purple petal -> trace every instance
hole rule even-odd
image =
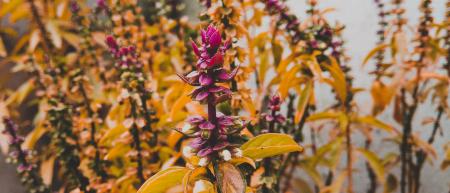
[[[204,121],[206,122],[201,123],[199,126],[200,129],[209,130],[213,130],[215,127],[215,125],[208,121]]]
[[[266,118],[266,121],[270,122],[274,120],[274,117],[271,115],[266,115],[265,120]]]
[[[195,100],[200,101],[201,101],[207,98],[209,94],[209,92],[204,91],[199,93],[195,96]]]
[[[234,125],[233,120],[231,117],[227,116],[222,116],[224,117],[220,117],[219,120],[219,124],[225,126],[230,126]]]
[[[193,71],[186,75],[186,78],[194,78],[198,76],[199,74],[199,72],[194,70],[195,71]]]
[[[203,157],[207,156],[212,153],[213,153],[213,149],[209,147],[204,149],[203,149],[198,152],[197,154],[199,157]]]
[[[240,66],[235,67],[231,73],[227,73],[226,70],[223,70],[219,71],[219,72],[218,76],[219,80],[223,81],[227,81],[230,80],[235,77],[238,71]]]
[[[196,65],[201,69],[206,69],[208,66],[209,60],[200,60],[198,64]]]
[[[207,38],[205,37],[207,37],[206,32],[205,30],[201,30],[201,38],[203,43],[206,43],[207,42]]]
[[[191,124],[198,124],[204,121],[205,119],[203,117],[199,116],[193,116],[189,117],[186,121],[190,123]]]
[[[213,92],[214,93],[223,91],[228,89],[228,88],[221,86],[212,86],[214,87],[210,87],[208,90],[209,92]]]
[[[213,148],[214,152],[215,151],[221,150],[225,148],[230,144],[228,142],[224,141],[220,143],[215,145]]]
[[[222,39],[221,41],[221,36],[219,31],[214,31],[209,40],[210,47],[214,49],[219,47],[221,43]]]
[[[276,117],[276,121],[279,123],[281,123],[285,121],[285,117],[281,115],[277,115]]]
[[[212,67],[217,65],[221,65],[223,62],[224,61],[223,56],[220,52],[217,52],[211,59],[209,63],[209,67]]]
[[[199,55],[201,55],[198,47],[195,42],[191,40],[191,45],[195,54],[199,57],[201,56]]]
[[[201,73],[203,74],[200,74],[199,79],[200,84],[203,86],[207,85],[211,85],[213,82],[213,81],[212,77],[205,73]]]
[[[207,141],[208,140],[203,140],[202,138],[198,137],[191,141],[190,146],[195,149],[198,149],[202,147]]]

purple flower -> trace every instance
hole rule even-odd
[[[99,9],[104,10],[108,10],[108,8],[107,4],[105,0],[97,0],[96,2],[98,10]]]
[[[80,7],[78,3],[76,3],[78,2],[74,0],[70,2],[70,9],[72,13],[78,13],[80,11]]]
[[[31,166],[33,165],[28,165],[20,164],[17,168],[18,172],[20,173],[28,171],[31,171],[33,167]]]
[[[280,114],[277,114],[277,113],[280,109],[281,103],[282,103],[281,99],[279,95],[275,95],[271,97],[269,101],[269,106],[267,107],[271,110],[271,114],[263,114],[264,119],[269,122],[282,123],[286,120],[284,116]]]
[[[205,30],[201,30],[202,38],[202,47],[199,48],[194,42],[191,42],[194,52],[198,56],[197,69],[184,76],[182,75],[178,75],[182,80],[193,86],[201,86],[196,89],[190,94],[193,99],[202,102],[206,102],[207,97],[211,96],[215,99],[222,98],[229,98],[222,95],[229,95],[232,93],[228,88],[220,86],[216,86],[215,83],[229,81],[236,75],[238,68],[236,68],[230,73],[223,69],[224,53],[229,47],[228,41],[221,47],[222,42],[220,32],[215,28],[210,26]]]

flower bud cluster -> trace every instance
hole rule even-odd
[[[271,110],[271,114],[263,114],[264,117],[266,121],[270,122],[279,123],[277,124],[283,123],[286,119],[283,115],[278,113],[280,111],[281,101],[282,103],[280,96],[278,95],[274,95],[269,101],[269,109]]]
[[[206,30],[201,30],[201,35],[202,43],[200,47],[192,41],[192,48],[198,59],[195,70],[186,76],[179,75],[182,80],[191,85],[199,87],[191,93],[191,97],[197,101],[208,104],[208,119],[200,116],[194,116],[187,119],[186,124],[180,131],[190,138],[193,138],[190,144],[183,149],[183,153],[185,157],[189,158],[195,155],[200,158],[198,166],[207,166],[212,159],[220,158],[227,162],[233,158],[242,156],[242,151],[237,148],[240,131],[244,128],[244,122],[238,117],[224,115],[220,113],[216,113],[216,104],[230,98],[231,92],[229,88],[215,84],[230,81],[236,74],[238,68],[236,68],[230,73],[223,68],[224,58],[225,51],[231,46],[229,41],[223,43],[220,31],[210,25]]]
[[[8,161],[12,163],[17,164],[17,172],[20,174],[22,183],[28,188],[29,192],[44,193],[48,193],[51,191],[43,184],[42,179],[37,173],[37,169],[35,165],[29,162],[28,159],[30,152],[22,149],[21,145],[23,142],[23,137],[17,134],[18,130],[18,126],[9,118],[4,117],[2,120],[5,126],[5,131],[1,132],[9,137],[9,141],[10,149]]]
[[[333,36],[336,30],[329,25],[323,22],[313,22],[312,25],[304,29],[300,26],[300,22],[298,18],[293,14],[289,14],[289,9],[281,1],[277,0],[266,0],[265,2],[266,8],[271,15],[279,15],[280,19],[279,24],[285,24],[286,31],[290,34],[292,43],[295,44],[299,44],[304,46],[304,52],[311,54],[317,51],[324,52],[327,50],[331,50],[331,55],[337,58],[341,57],[340,47],[343,43]],[[315,5],[315,2],[309,2],[313,5]]]
[[[119,66],[122,67],[127,67],[131,66],[140,67],[142,66],[140,62],[138,60],[135,46],[119,46],[118,42],[117,41],[113,36],[110,35],[106,37],[106,43],[108,46],[111,53],[118,61]]]
[[[219,115],[217,118],[217,126],[204,118],[200,116],[193,116],[187,119],[187,123],[185,125],[180,131],[187,136],[193,138],[193,140],[188,147],[189,151],[185,152],[187,157],[191,157],[188,155],[196,155],[200,157],[206,157],[210,155],[215,152],[219,152],[224,150],[229,149],[233,150],[234,145],[228,140],[234,135],[239,134],[245,124],[241,121],[239,117],[235,117],[223,115]],[[217,141],[213,144],[209,143],[212,137],[215,130],[218,131],[218,136],[215,136]],[[224,159],[230,157],[226,152],[224,155]]]
[[[230,88],[216,85],[216,83],[227,82],[231,80],[236,75],[238,68],[236,68],[230,73],[226,71],[223,67],[225,51],[230,47],[230,41],[226,41],[222,46],[222,38],[220,33],[214,26],[210,26],[205,30],[201,31],[202,44],[199,48],[196,43],[192,41],[191,44],[194,52],[198,59],[196,66],[197,70],[191,72],[185,76],[180,76],[183,80],[193,86],[200,86],[191,93],[191,97],[196,101],[205,102],[208,96],[212,96],[216,101],[214,102],[220,102],[229,98],[231,94]]]

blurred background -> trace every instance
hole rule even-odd
[[[355,78],[354,83],[356,87],[370,88],[372,81],[372,77],[365,76],[374,68],[374,64],[369,62],[364,68],[361,64],[364,58],[374,46],[377,40],[376,32],[378,27],[377,24],[377,11],[373,0],[319,0],[319,8],[335,8],[335,11],[329,13],[327,17],[331,21],[338,20],[346,26],[343,36],[346,41],[346,45],[347,53],[351,58],[350,64],[353,70],[351,73]],[[427,182],[423,184],[422,189],[424,193],[441,193],[448,192],[450,187],[450,172],[436,172],[440,169],[438,163],[431,167],[429,164],[424,167],[422,179]],[[5,163],[4,156],[0,153],[0,193],[24,193],[16,174],[14,166]],[[10,66],[6,65],[0,65],[0,84],[4,87],[14,88],[18,86],[21,81],[24,77],[17,75],[12,76],[9,70]],[[409,19],[408,25],[415,26],[420,14],[418,7],[421,0],[408,0],[404,2],[406,10],[405,16]],[[291,11],[301,18],[305,18],[305,12],[306,8],[304,0],[288,0],[287,3]],[[371,97],[369,92],[364,92],[356,96],[356,100],[359,104],[362,113],[370,113],[371,101]],[[434,10],[434,18],[439,21],[443,20],[446,9],[446,0],[434,0],[432,6]],[[369,181],[365,173],[361,173],[355,172],[355,178],[360,183],[356,184],[355,192],[363,192]],[[437,137],[434,146],[437,147],[438,155],[443,154],[443,145],[449,141],[450,135],[447,129],[444,135]],[[435,114],[435,109],[430,106],[422,106],[418,111],[417,116],[421,117],[414,120],[420,120],[428,115]],[[393,119],[391,110],[386,110],[380,117],[381,120],[388,122],[399,128]],[[193,13],[199,8],[196,1],[188,0],[186,12]],[[420,123],[416,123],[415,132],[428,136],[428,130],[424,129],[421,131],[419,127]],[[444,118],[440,124],[445,128],[450,126],[450,120]],[[375,152],[382,152],[386,151],[376,144],[372,144]],[[325,105],[331,103],[333,99],[325,97],[321,99]],[[26,26],[26,22],[18,25],[18,30],[22,26]],[[363,141],[356,139],[355,143],[363,144]],[[195,19],[195,14],[192,14],[191,19]],[[398,148],[394,146],[389,146],[392,148]],[[438,159],[443,159],[441,155]],[[302,175],[300,171],[297,175]],[[0,22],[4,25],[4,21]],[[321,92],[328,92],[324,90]],[[443,160],[436,160],[440,162]]]

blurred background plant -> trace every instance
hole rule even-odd
[[[321,1],[307,0],[302,4],[305,12],[299,16],[298,11],[282,0],[243,1],[225,0],[205,0],[198,2],[175,0],[106,0],[86,1],[64,0],[2,0],[0,4],[0,67],[2,71],[0,90],[0,146],[7,159],[15,166],[28,192],[136,192],[141,187],[140,192],[349,192],[421,192],[448,191],[448,168],[450,161],[450,146],[445,127],[450,115],[448,91],[450,72],[449,55],[450,1],[421,0],[416,9],[407,9],[403,0],[386,1],[374,0],[371,5],[378,15],[379,29],[366,35],[379,38],[361,61],[351,62],[353,37],[345,37],[346,26],[330,16],[335,9],[321,6]],[[233,147],[202,159],[204,152],[195,152],[198,157],[186,156],[185,149],[193,145],[184,120],[192,115],[204,116],[214,123],[217,118],[231,117],[235,123],[242,121],[237,134],[233,132]],[[213,103],[202,101],[199,93],[185,83],[195,79],[203,86],[210,80],[197,73],[213,74],[224,69],[229,70],[230,75],[219,74],[220,80],[218,84],[231,91]],[[221,58],[203,56],[211,52],[193,45],[190,41],[206,43],[203,28],[214,25],[226,45]],[[438,168],[445,178],[438,182],[423,177],[426,167]],[[221,68],[202,71],[201,58],[205,58]],[[374,81],[370,84],[359,85],[357,72]],[[416,22],[407,20],[407,11],[421,15]],[[437,17],[433,7],[446,7],[444,16]],[[297,143],[305,147],[304,153],[294,152]],[[211,106],[221,114],[216,116],[211,113]],[[182,81],[176,74],[187,75]],[[199,138],[211,137],[203,132]],[[191,117],[190,126],[197,127]],[[428,112],[426,116],[420,115],[420,111]],[[220,83],[226,79],[230,84]],[[207,109],[200,103],[207,103]],[[440,184],[432,189],[434,183]]]

